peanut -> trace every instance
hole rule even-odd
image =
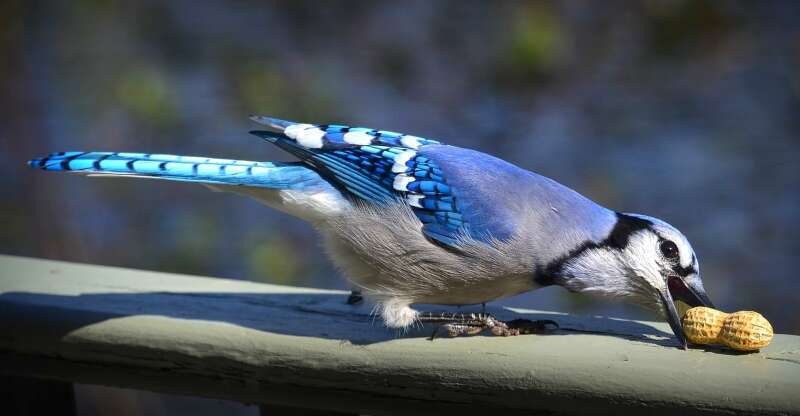
[[[682,319],[683,329],[688,341],[700,345],[716,343],[722,328],[724,322],[728,314],[708,307],[696,307],[688,310]]]
[[[770,324],[762,315],[752,311],[741,311],[729,314],[708,307],[696,307],[687,311],[682,320],[684,332],[691,343],[698,344],[721,344],[740,351],[755,351],[768,345],[773,337],[773,330]]]
[[[729,315],[726,319],[718,338],[726,345],[734,349],[742,351],[754,351],[767,346],[770,342],[773,336],[773,329],[771,325],[763,316],[756,312],[752,311],[740,311]]]

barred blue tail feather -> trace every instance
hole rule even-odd
[[[275,163],[160,154],[105,152],[62,152],[31,160],[27,163],[32,167],[50,171],[62,171],[93,176],[105,176],[131,178],[150,178],[203,184],[214,190],[229,192],[251,197],[271,207],[312,222],[345,208],[349,204],[336,189],[316,172],[300,163]]]
[[[61,152],[28,161],[29,166],[50,171],[64,171],[95,176],[142,177],[223,185],[237,185],[277,189],[285,189],[319,183],[322,179],[312,170],[298,163],[275,163],[174,155],[118,152]]]

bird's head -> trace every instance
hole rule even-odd
[[[563,265],[564,275],[576,278],[573,282],[565,281],[564,285],[573,290],[618,297],[660,311],[685,349],[686,343],[675,302],[679,299],[691,307],[700,306],[714,307],[707,295],[700,277],[698,259],[686,237],[674,227],[659,219],[637,214],[618,214],[616,225],[605,241],[587,248]]]

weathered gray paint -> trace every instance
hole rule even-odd
[[[298,288],[13,257],[0,255],[0,372],[251,402],[357,411],[373,414],[436,413],[455,409],[463,414],[502,410],[506,414],[530,414],[534,411],[667,414],[722,413],[787,414],[800,412],[800,336],[780,335],[761,353],[742,355],[719,349],[683,351],[677,348],[667,324],[554,314],[527,310],[495,310],[498,315],[556,319],[564,329],[551,334],[500,338],[485,336],[427,341],[428,330],[400,337],[371,320],[369,306],[345,306],[345,292]]]

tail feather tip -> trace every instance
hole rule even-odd
[[[288,127],[297,123],[276,118],[258,115],[250,115],[250,119],[255,122],[272,128],[281,131]]]

